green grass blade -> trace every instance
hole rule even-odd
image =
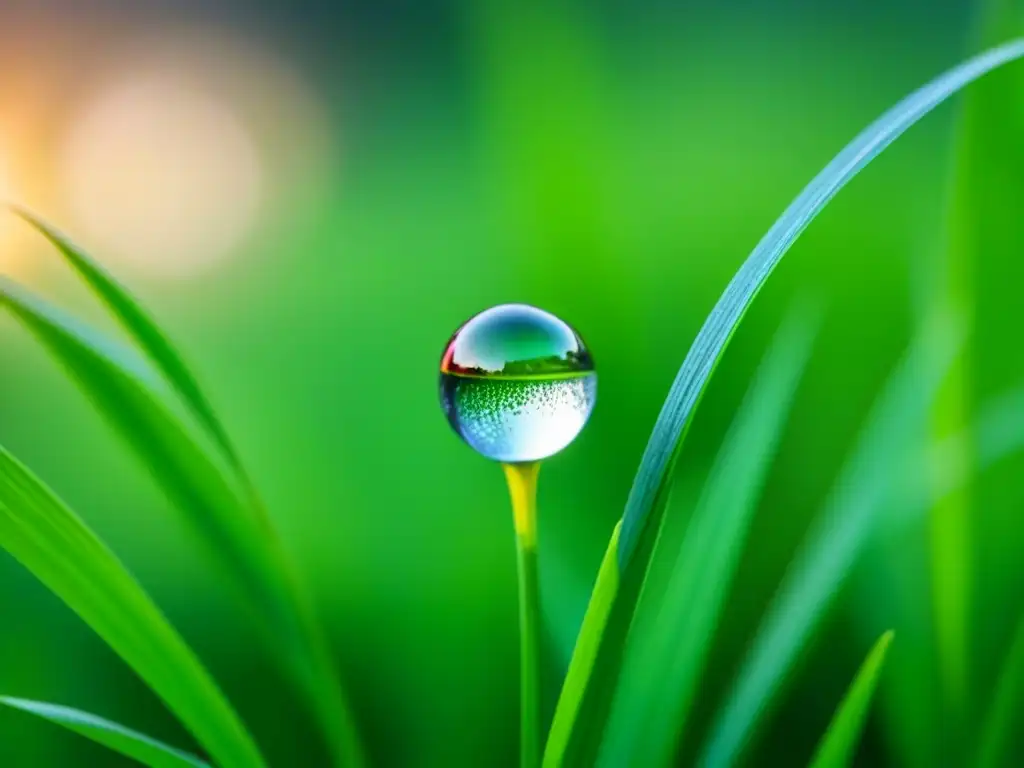
[[[693,413],[721,355],[754,298],[791,245],[828,202],[861,169],[916,122],[956,92],[993,69],[1024,56],[1024,40],[1017,40],[968,60],[919,89],[888,111],[862,132],[814,178],[763,237],[727,287],[690,348],[659,415],[639,467],[625,509],[619,543],[620,587],[609,610],[607,626],[602,634],[582,702],[574,708],[565,760],[584,764],[592,758],[605,725],[622,658],[622,646],[627,635],[660,522],[674,464]]]
[[[338,683],[335,665],[303,591],[299,589],[291,566],[261,510],[255,509],[232,473],[224,471],[146,383],[94,342],[95,336],[25,290],[0,279],[0,308],[6,308],[43,344],[138,455],[199,540],[245,600],[286,672],[306,695],[339,765],[359,765],[363,759],[352,715]]]
[[[733,278],[702,327],[679,371],[657,421],[641,462],[625,509],[620,545],[620,565],[629,564],[644,530],[657,527],[658,501],[667,482],[693,412],[717,362],[754,298],[791,245],[838,191],[874,158],[914,124],[938,105],[981,76],[1024,55],[1024,38],[993,49],[969,60],[943,74],[902,100],[865,129],[814,178],[768,231]]]
[[[601,640],[619,585],[619,578],[617,554],[620,523],[615,527],[597,577],[576,643],[564,683],[562,687],[544,753],[543,768],[556,768],[563,765],[573,726],[585,693],[587,683],[596,660]]]
[[[714,767],[734,764],[772,701],[802,648],[820,622],[864,546],[883,507],[895,496],[902,476],[898,469],[906,467],[922,442],[929,407],[959,347],[959,334],[947,325],[937,323],[920,335],[907,357],[890,378],[825,507],[790,566],[760,628],[731,693],[712,730],[699,764]]]
[[[29,211],[19,206],[11,206],[11,210],[44,236],[58,251],[89,287],[103,302],[181,398],[198,422],[214,441],[234,468],[244,476],[242,466],[232,442],[210,403],[180,354],[143,307],[101,266],[54,228]]]
[[[668,543],[663,535],[653,557],[666,556],[674,561],[666,587],[649,606],[646,591],[638,615],[654,610],[653,620],[641,630],[637,624],[630,635],[619,689],[616,695],[600,760],[603,765],[670,765],[688,715],[719,618],[739,563],[750,522],[777,448],[813,344],[817,323],[806,311],[793,312],[779,331],[727,435],[680,543]]]
[[[811,763],[811,768],[844,768],[852,763],[866,720],[869,709],[893,634],[891,630],[883,634],[867,656],[834,716]]]
[[[1020,713],[1024,707],[1024,620],[1019,625],[1010,648],[1000,670],[994,695],[983,722],[976,760],[971,764],[978,768],[993,768],[1013,764],[1012,756],[1007,754],[1010,737],[1014,732],[1014,724],[1019,722]]]
[[[260,753],[238,717],[196,657],[126,569],[94,533],[42,483],[0,447],[0,546],[11,554],[72,609],[158,694],[219,765],[228,768],[264,765]]]
[[[960,311],[969,324],[980,324],[981,335],[993,350],[1015,342],[1015,336],[1004,328],[1003,313],[1015,307],[998,298],[979,305],[979,296],[993,297],[990,280],[1019,281],[1021,271],[1014,266],[993,268],[991,253],[1017,253],[1024,244],[1024,229],[1016,202],[1024,163],[1019,138],[1024,128],[1024,118],[1014,97],[1024,84],[1019,69],[997,73],[965,94],[953,150],[953,162],[942,246],[932,266],[935,286],[930,299],[944,311]],[[929,521],[932,597],[943,719],[932,726],[944,728],[949,744],[964,744],[970,716],[971,664],[970,641],[974,527],[970,484],[935,505]],[[972,418],[974,389],[984,389],[991,370],[985,345],[966,350],[962,359],[956,364],[935,406],[933,431],[937,438],[962,429]],[[1020,34],[1024,26],[1019,0],[981,0],[975,4],[979,23],[971,39],[981,49]],[[972,441],[964,441],[961,462],[967,467],[974,461]],[[965,760],[965,755],[955,756],[946,752],[951,763]]]
[[[210,768],[209,764],[188,753],[175,749],[145,735],[89,713],[58,705],[9,697],[0,696],[0,704],[18,710],[29,713],[64,727],[151,768]]]

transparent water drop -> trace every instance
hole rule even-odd
[[[591,355],[578,334],[560,318],[528,304],[497,305],[476,315],[459,328],[447,344],[440,364],[440,399],[451,427],[476,451],[493,460],[510,463],[537,461],[555,454],[572,442],[586,424],[596,400],[597,376]]]

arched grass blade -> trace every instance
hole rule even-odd
[[[145,735],[108,720],[86,712],[58,705],[9,697],[0,696],[0,705],[32,714],[64,727],[151,768],[212,768],[209,764],[190,754],[173,748]]]
[[[654,596],[645,592],[629,642],[601,756],[601,765],[670,765],[696,691],[715,630],[742,553],[746,535],[809,356],[818,322],[805,311],[796,311],[787,319],[770,349],[728,433],[681,541],[667,541],[663,531],[653,558],[666,557],[674,561],[667,585]]]
[[[5,549],[73,610],[143,679],[223,768],[244,768],[264,766],[260,753],[239,718],[197,658],[126,569],[95,534],[40,481],[0,447],[0,548]]]
[[[994,694],[983,722],[976,758],[972,764],[978,768],[995,768],[1013,764],[1013,759],[1008,752],[1008,742],[1014,731],[1014,722],[1019,723],[1020,714],[1024,707],[1024,620],[1019,625],[1012,643],[1000,670]]]
[[[266,518],[252,507],[237,478],[206,452],[185,424],[179,421],[151,388],[92,341],[96,337],[27,291],[5,281],[0,281],[0,308],[7,308],[48,350],[141,459],[194,534],[243,597],[278,660],[306,696],[339,765],[361,765],[361,750],[350,711],[338,683],[333,661],[304,593],[297,587],[294,572]]]
[[[11,205],[10,209],[46,238],[57,249],[93,292],[106,306],[180,397],[197,421],[214,441],[235,470],[244,477],[244,471],[232,442],[210,403],[180,354],[143,307],[101,266],[71,242],[68,238],[24,208]]]
[[[881,636],[863,663],[833,718],[811,763],[811,768],[844,768],[852,764],[869,709],[893,634],[891,630]]]
[[[907,357],[890,378],[825,507],[790,566],[776,594],[725,705],[714,726],[699,764],[707,766],[727,766],[735,763],[803,647],[820,622],[871,534],[882,508],[894,498],[901,479],[900,469],[907,467],[922,445],[929,407],[959,347],[959,332],[941,322],[921,333]]]
[[[619,672],[622,650],[661,519],[674,463],[694,411],[718,361],[753,299],[791,245],[834,195],[870,161],[931,110],[977,78],[1024,55],[1024,40],[1016,40],[964,62],[911,94],[864,130],[812,180],[760,241],[723,293],[689,350],[660,413],[642,459],[626,505],[619,541],[620,586],[607,613],[608,619],[600,639],[591,669],[591,674],[584,687],[583,699],[567,709],[573,721],[562,725],[570,734],[566,759],[585,761],[604,729],[608,709]]]
[[[894,106],[863,131],[822,170],[790,205],[761,240],[731,281],[701,329],[679,371],[657,421],[637,473],[625,510],[620,541],[620,563],[624,566],[630,562],[643,531],[657,528],[658,500],[669,478],[674,461],[693,412],[718,360],[754,298],[791,245],[838,191],[876,156],[932,109],[984,74],[1024,55],[1023,39],[1011,42],[970,59],[927,84]]]

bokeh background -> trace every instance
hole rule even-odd
[[[512,765],[516,759],[518,685],[514,545],[502,476],[452,435],[437,404],[436,370],[441,347],[461,320],[490,304],[520,300],[544,306],[579,327],[599,363],[600,400],[589,428],[542,472],[540,536],[544,610],[550,630],[549,698],[570,652],[592,580],[662,401],[695,333],[736,268],[791,198],[853,135],[894,101],[972,51],[975,5],[948,1],[507,2],[496,0],[35,2],[0,3],[0,194],[34,208],[86,246],[149,305],[196,367],[265,494],[275,520],[316,592],[376,763],[415,766]],[[743,323],[704,400],[679,465],[685,481],[696,481],[709,464],[760,356],[792,301],[810,296],[825,308],[824,325],[764,497],[701,692],[698,718],[713,712],[795,547],[826,496],[880,385],[907,345],[928,266],[943,247],[957,104],[928,117],[842,193],[795,247]],[[110,542],[217,674],[277,766],[323,765],[313,730],[218,579],[141,468],[22,329],[0,316],[0,441],[49,482]],[[806,759],[870,642],[887,626],[898,631],[890,663],[916,674],[886,678],[860,755],[865,765],[938,765],[947,731],[932,650],[925,524],[898,532],[898,559],[865,558],[750,754],[753,765],[796,764]],[[192,743],[159,702],[83,624],[12,560],[0,555],[0,692],[80,706],[186,747]],[[970,686],[984,702],[1022,609],[1020,467],[1008,462],[979,481],[971,516]],[[977,399],[1023,381],[1019,351],[1020,252],[997,238],[971,281],[980,310],[971,347],[971,374]],[[9,216],[0,219],[0,270],[105,328],[103,316],[40,238]],[[125,761],[43,722],[0,711],[0,765],[121,766]],[[925,596],[911,611],[891,599],[893,579]],[[997,178],[989,192],[1020,202],[1013,179]],[[1013,110],[1024,105],[1018,77],[1004,95]]]

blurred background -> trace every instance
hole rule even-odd
[[[443,344],[464,319],[488,305],[515,300],[537,304],[567,319],[587,338],[600,372],[599,407],[577,444],[545,465],[540,490],[541,584],[552,649],[549,698],[567,661],[597,568],[663,399],[691,341],[731,276],[787,203],[845,143],[893,102],[973,51],[976,8],[967,2],[771,0],[767,2],[410,0],[319,2],[6,0],[0,7],[0,194],[37,210],[88,248],[150,306],[198,372],[240,447],[322,608],[376,764],[413,766],[512,765],[516,760],[518,682],[514,543],[502,474],[451,434],[437,403],[437,364]],[[685,447],[678,472],[695,483],[707,468],[764,349],[792,301],[810,296],[825,307],[824,325],[763,500],[702,689],[697,718],[713,713],[788,560],[826,496],[878,389],[910,340],[924,275],[944,243],[959,103],[944,107],[901,140],[834,201],[793,250],[752,309],[713,380]],[[7,316],[0,316],[0,441],[42,476],[113,546],[216,673],[276,765],[323,765],[312,727],[212,570],[140,467],[40,349]],[[897,639],[887,675],[860,755],[866,765],[938,765],[946,731],[934,654],[926,525],[921,523],[883,544],[900,557],[865,557],[749,755],[753,765],[804,762],[874,636],[895,626]],[[0,692],[88,709],[184,747],[192,743],[159,702],[85,626],[14,561],[0,555]],[[984,702],[1022,609],[1020,466],[1008,461],[978,481],[972,504],[968,686]],[[972,396],[980,400],[1021,382],[1018,240],[995,238],[969,280],[978,309],[970,357]],[[107,321],[55,255],[21,221],[0,217],[0,271],[100,325]],[[127,762],[64,731],[13,712],[0,712],[0,765],[121,766]],[[1020,178],[994,177],[988,194],[1018,202]],[[1024,99],[1017,75],[1000,92],[1018,118]]]

